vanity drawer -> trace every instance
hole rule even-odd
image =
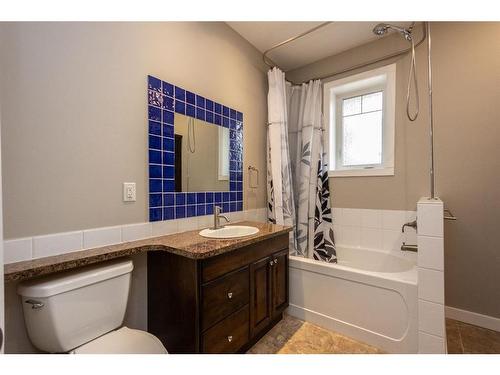
[[[289,234],[286,233],[269,239],[245,246],[241,248],[231,252],[203,260],[202,263],[202,282],[207,282],[223,275],[230,271],[235,270],[254,262],[281,250],[287,249],[289,245]]]
[[[248,266],[231,273],[202,286],[202,329],[206,330],[218,321],[226,317],[248,303],[249,297],[249,275]]]
[[[202,353],[235,353],[245,344],[246,344],[249,338],[249,309],[247,305],[242,308],[214,326],[205,332],[202,337]]]

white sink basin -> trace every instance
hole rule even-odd
[[[258,233],[259,229],[255,227],[249,226],[228,225],[222,228],[215,230],[207,228],[199,232],[201,236],[209,238],[214,238],[223,239],[240,237],[252,235]]]

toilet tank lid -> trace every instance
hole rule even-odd
[[[133,268],[133,263],[129,258],[125,258],[79,268],[69,271],[58,273],[48,276],[27,281],[20,283],[17,288],[17,293],[24,297],[35,297],[40,298],[52,296],[110,279],[132,272]]]

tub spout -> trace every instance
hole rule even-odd
[[[418,252],[418,248],[417,245],[407,245],[404,241],[401,247],[401,251],[405,251]]]

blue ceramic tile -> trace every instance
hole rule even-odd
[[[221,115],[217,114],[215,114],[214,119],[214,123],[218,125],[221,125],[222,121],[222,119]]]
[[[187,104],[186,107],[186,115],[191,117],[195,117],[196,111],[194,106],[189,104]]]
[[[214,208],[214,207],[213,203],[209,203],[205,205],[205,214],[208,215],[212,215],[214,211],[213,212]]]
[[[174,93],[174,86],[171,84],[167,82],[163,81],[162,84],[162,90],[163,94],[168,96],[173,97]]]
[[[227,117],[229,117],[229,112],[230,114],[229,108],[225,106],[223,106],[222,109],[222,114]]]
[[[230,181],[236,181],[237,173],[238,172],[230,171],[229,176]]]
[[[229,202],[230,198],[230,193],[228,192],[223,192],[222,199],[223,202]]]
[[[176,86],[175,89],[175,94],[174,92],[175,99],[182,100],[180,101],[185,101],[185,90],[181,88]]]
[[[215,192],[214,195],[214,199],[216,203],[218,203],[222,202],[222,192]]]
[[[196,206],[197,208],[197,216],[200,216],[205,215],[205,204],[201,204]]]
[[[222,114],[222,105],[218,103],[214,103],[214,112],[218,114]]]
[[[196,202],[197,204],[204,203],[205,203],[205,193],[203,192],[199,192],[201,193],[197,193]]]
[[[157,164],[161,164],[162,162],[161,151],[151,150],[149,150],[149,163]]]
[[[244,202],[240,201],[238,202],[237,203],[237,211],[242,211],[243,209],[243,203]]]
[[[161,150],[161,137],[153,135],[149,135],[149,149],[154,149]]]
[[[164,96],[163,99],[163,104],[162,108],[165,109],[170,110],[174,110],[174,99],[166,96]]]
[[[235,129],[236,127],[236,120],[232,119],[230,119],[229,124],[229,128],[231,129]]]
[[[241,191],[237,192],[237,199],[238,201],[242,201],[243,199],[243,193],[244,192]]]
[[[161,92],[161,80],[157,78],[152,76],[148,76],[148,89],[153,90],[160,92]]]
[[[195,204],[196,202],[196,193],[187,193],[187,204],[190,205]]]
[[[200,120],[205,121],[205,110],[200,108],[196,108],[196,118]]]
[[[244,190],[243,189],[243,183],[241,182],[237,182],[237,189],[235,190],[240,191]]]
[[[161,124],[160,122],[150,121],[148,123],[148,133],[150,134],[157,135],[161,135]]]
[[[174,143],[174,138],[171,138],[163,137],[162,142],[163,151],[167,151],[174,152],[175,142]]]
[[[149,182],[149,189],[150,193],[161,193],[162,191],[162,180],[160,179],[150,179]]]
[[[175,100],[175,112],[182,114],[185,114],[186,112],[186,110],[185,103],[181,101],[177,100]]]
[[[237,188],[237,183],[232,181],[229,183],[229,187],[231,191],[235,191]]]
[[[149,215],[150,221],[161,221],[162,219],[162,209],[160,208],[151,208],[149,211]]]
[[[236,180],[238,181],[242,181],[243,179],[243,173],[241,172],[237,172]]]
[[[222,206],[222,212],[226,213],[229,212],[230,212],[230,204],[228,203],[223,203]]]
[[[223,117],[222,120],[222,125],[227,128],[229,128],[229,119],[227,117]]]
[[[173,166],[174,164],[175,158],[175,154],[172,152],[163,152],[163,164],[168,165],[169,165]]]
[[[162,194],[150,194],[149,197],[149,206],[150,208],[157,207],[161,207],[162,205]]]
[[[208,111],[206,111],[206,117],[205,121],[209,122],[210,123],[214,123],[214,114],[212,112]]]
[[[241,131],[243,128],[243,123],[239,121],[237,121],[236,124],[236,130]]]
[[[237,112],[236,115],[236,119],[240,122],[244,121],[243,120],[243,114],[241,112]]]
[[[186,204],[186,193],[176,193],[176,205],[181,206]]]
[[[233,212],[237,210],[237,203],[235,202],[231,202],[230,205],[230,211]]]
[[[174,207],[164,207],[163,210],[163,220],[171,220],[175,218],[175,214]]]
[[[149,168],[149,178],[162,178],[162,169],[161,165],[151,165],[150,163]]]
[[[230,109],[230,113],[229,117],[232,119],[236,119],[236,110],[232,109]]]
[[[229,169],[233,171],[236,170],[237,170],[237,162],[233,161],[230,160],[229,165]]]
[[[175,170],[174,166],[163,166],[163,178],[172,179],[175,177]]]
[[[195,105],[196,103],[196,95],[193,93],[189,91],[186,91],[186,102],[190,104]]]
[[[236,192],[230,192],[230,201],[235,201],[237,200],[237,196]]]
[[[174,112],[166,110],[163,110],[163,117],[162,122],[167,124],[174,125]]]
[[[214,199],[214,193],[212,192],[206,192],[205,197],[206,195],[206,203],[213,203]]]
[[[169,124],[164,124],[163,127],[163,136],[166,137],[174,138],[174,126]]]
[[[174,204],[174,200],[175,194],[173,193],[165,193],[167,194],[163,194],[163,205],[166,206],[173,206]]]
[[[150,105],[148,105],[148,119],[151,120],[157,121],[161,121],[161,109]]]
[[[204,109],[205,107],[205,98],[201,96],[197,95],[196,96],[196,106],[197,106]]]
[[[186,216],[186,207],[184,206],[176,206],[175,209],[175,215],[176,219],[183,218],[187,217]]]
[[[214,110],[214,102],[212,100],[206,99],[205,104],[205,109],[213,112]]]
[[[163,97],[161,93],[157,91],[152,90],[148,90],[148,104],[151,105],[158,107],[161,107],[163,103]]]
[[[174,192],[175,190],[175,181],[173,180],[168,180],[164,179],[163,182],[163,192]]]
[[[196,206],[194,205],[188,205],[186,208],[186,215],[187,217],[191,217],[196,216]]]

